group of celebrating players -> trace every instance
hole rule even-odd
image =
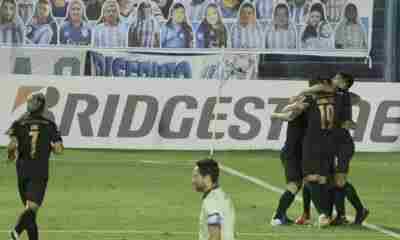
[[[300,225],[311,224],[311,200],[319,215],[318,223],[319,227],[348,224],[345,211],[345,198],[347,198],[356,210],[356,215],[353,223],[359,225],[363,223],[369,214],[369,210],[364,207],[353,186],[346,179],[349,169],[350,161],[354,153],[354,143],[348,129],[353,129],[357,126],[352,120],[352,105],[357,104],[361,101],[360,97],[349,91],[354,81],[351,75],[344,73],[338,73],[333,79],[318,78],[309,81],[309,87],[296,96],[290,98],[289,104],[280,111],[272,114],[271,118],[288,121],[287,138],[281,153],[281,158],[285,171],[287,182],[287,190],[282,194],[276,211],[271,221],[271,225],[276,226],[294,223],[287,215],[287,211],[302,187],[303,191],[304,213],[294,222]],[[18,240],[21,233],[26,231],[30,240],[39,240],[36,216],[45,194],[49,175],[49,158],[51,151],[57,154],[63,152],[63,147],[61,135],[54,122],[44,117],[46,103],[44,94],[39,93],[29,97],[27,103],[27,112],[12,124],[7,133],[10,137],[10,142],[8,148],[8,159],[14,161],[18,157],[16,164],[20,197],[25,207],[10,235],[10,240]],[[197,162],[193,173],[192,182],[196,191],[204,193],[200,220],[201,224],[199,240],[217,239],[234,240],[234,231],[235,213],[233,204],[228,195],[218,185],[219,171],[218,163],[212,159],[205,159]],[[334,207],[337,215],[333,217]]]
[[[287,190],[282,194],[276,211],[271,221],[271,225],[275,226],[295,223],[301,225],[311,224],[311,210],[310,206],[312,201],[319,215],[318,226],[322,227],[349,224],[345,211],[345,197],[349,200],[356,211],[356,215],[353,224],[361,225],[369,215],[369,210],[364,207],[354,187],[347,179],[349,171],[350,161],[354,154],[354,143],[349,130],[356,128],[356,124],[352,121],[352,105],[358,104],[361,100],[359,96],[349,91],[355,81],[352,75],[340,72],[331,79],[317,78],[309,81],[309,88],[304,90],[297,96],[291,97],[287,106],[283,108],[281,112],[274,112],[270,118],[288,121],[287,136],[285,144],[281,152],[281,158],[285,171],[287,183]],[[303,186],[303,214],[294,221],[290,220],[286,212]],[[333,216],[333,209],[336,209],[336,217]]]

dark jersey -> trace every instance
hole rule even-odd
[[[51,151],[51,143],[62,142],[62,139],[55,123],[41,116],[37,116],[25,115],[13,123],[11,127],[8,131],[8,135],[12,136],[17,138],[18,144],[17,172],[19,177],[28,178],[48,178],[49,159]]]
[[[339,89],[336,93],[335,98],[336,104],[335,106],[336,118],[335,120],[337,125],[334,131],[335,138],[335,142],[336,141],[340,143],[353,143],[352,138],[348,130],[341,127],[342,124],[346,121],[352,121],[352,113],[351,96],[349,91]]]
[[[336,116],[335,107],[336,103],[335,102],[335,94],[321,94],[313,99],[308,98],[306,101],[309,105],[306,112],[307,116],[307,128],[306,135],[312,138],[318,138],[322,133],[331,132],[337,124],[335,114]]]
[[[301,151],[303,138],[305,134],[305,131],[307,127],[307,122],[306,115],[307,114],[303,113],[297,117],[293,120],[288,122],[288,125],[286,133],[286,140],[283,148],[282,151],[288,154],[293,154],[294,152],[299,153],[301,158]]]

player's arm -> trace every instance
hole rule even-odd
[[[297,114],[297,113],[293,111],[291,111],[287,112],[277,113],[275,112],[271,114],[271,119],[277,119],[283,121],[291,121],[295,119],[299,114]]]
[[[208,225],[209,239],[210,240],[221,240],[221,226],[219,225]]]
[[[290,101],[299,101],[302,97],[307,96],[318,93],[319,92],[324,92],[331,93],[335,92],[335,89],[331,86],[324,84],[317,84],[313,86],[312,86],[301,91],[298,95],[291,98]]]
[[[51,132],[51,148],[53,153],[56,154],[62,154],[64,150],[63,140],[62,139],[61,134],[58,130],[57,126],[54,124],[53,123],[53,128]]]
[[[353,130],[357,128],[357,125],[354,121],[350,120],[346,120],[348,121],[343,122],[341,127],[347,129],[351,129]]]
[[[11,161],[15,161],[16,159],[17,152],[17,148],[18,144],[17,139],[15,136],[10,136],[10,141],[7,147],[8,156],[8,160]]]
[[[17,152],[18,142],[16,132],[17,126],[17,122],[14,122],[11,127],[7,130],[5,134],[9,136],[10,140],[8,145],[7,146],[7,160],[10,161],[15,161],[17,156]]]
[[[214,213],[208,215],[208,224],[209,240],[221,240],[221,233],[222,217],[218,212],[214,212]]]
[[[359,105],[362,100],[360,96],[352,92],[350,92],[350,99],[351,105]]]
[[[57,142],[55,143],[51,143],[52,152],[55,154],[62,154],[64,150],[64,147],[62,142]]]

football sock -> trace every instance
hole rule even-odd
[[[358,211],[362,211],[364,208],[358,195],[355,189],[351,183],[346,183],[345,188],[345,193],[347,198],[355,209]]]
[[[31,222],[30,226],[27,227],[28,239],[31,240],[36,240],[40,239],[38,237],[38,227],[36,221],[36,219],[33,219],[33,222]]]
[[[35,219],[35,215],[34,211],[30,210],[31,209],[26,209],[20,216],[14,229],[18,234],[19,235],[26,229],[29,227],[34,220]]]
[[[295,195],[289,191],[285,191],[281,196],[278,207],[275,214],[274,219],[279,218],[286,216],[287,209],[290,207],[293,202],[295,198]]]
[[[302,195],[303,197],[303,209],[305,214],[309,216],[310,216],[311,212],[311,208],[310,210],[311,204],[311,192],[308,184],[304,184]]]
[[[329,188],[329,217],[332,217],[333,213],[333,209],[335,204],[335,188],[331,186]]]
[[[329,185],[327,184],[319,184],[320,192],[320,207],[321,209],[320,214],[324,214],[327,216],[329,216],[330,212],[329,210],[330,208],[330,202]]]
[[[337,217],[341,217],[345,216],[345,194],[346,196],[345,189],[342,187],[336,187],[335,192],[335,205],[337,213]]]
[[[322,212],[321,203],[321,191],[320,184],[316,182],[312,182],[308,183],[311,190],[311,198],[313,203],[319,214],[323,213]]]

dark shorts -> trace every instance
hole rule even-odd
[[[18,187],[20,198],[24,205],[26,205],[26,201],[28,200],[33,202],[41,206],[44,199],[45,194],[47,187],[47,179],[38,179],[22,178],[18,178]]]
[[[347,174],[349,172],[350,162],[353,156],[355,151],[355,147],[353,142],[349,142],[347,143],[338,143],[337,145],[336,158],[336,173],[343,173]]]
[[[332,171],[334,162],[335,151],[335,147],[332,136],[328,134],[316,137],[305,137],[303,145],[303,172],[304,176],[313,175],[328,176],[332,175]]]
[[[284,168],[286,180],[287,183],[294,182],[301,182],[303,178],[302,163],[301,159],[302,155],[301,151],[296,151],[292,153],[290,153],[282,149],[281,154],[281,158],[282,164]]]

